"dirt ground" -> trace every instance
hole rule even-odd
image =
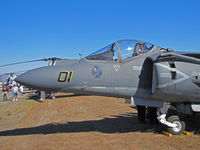
[[[67,150],[137,150],[198,150],[200,146],[199,121],[190,124],[193,126],[190,128],[191,132],[191,136],[182,135],[178,136],[168,137],[162,134],[162,128],[159,126],[151,125],[147,123],[143,124],[140,124],[137,119],[137,112],[135,107],[124,103],[124,99],[93,96],[82,96],[71,94],[59,94],[55,100],[48,99],[43,102],[27,99],[29,98],[21,98],[16,102],[9,101],[5,102],[0,101],[0,150]]]

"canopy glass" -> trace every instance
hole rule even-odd
[[[114,43],[107,46],[93,53],[86,57],[86,59],[91,60],[104,60],[111,61],[116,60],[120,59],[118,58],[125,59],[132,57],[137,56],[150,51],[154,46],[154,45],[149,43],[135,40],[119,40],[121,41],[114,42]]]

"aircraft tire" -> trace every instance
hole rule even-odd
[[[179,126],[175,128],[169,127],[167,128],[168,132],[169,132],[174,135],[178,135],[182,134],[185,130],[185,122],[180,120],[178,116],[177,115],[173,115],[169,117],[168,117],[167,121],[172,122],[170,123],[174,123],[178,125]]]
[[[138,121],[139,119],[140,123],[144,123],[146,118],[146,107],[145,106],[141,106],[137,105],[138,117]]]

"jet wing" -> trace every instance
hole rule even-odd
[[[200,53],[195,53],[197,54],[191,53],[179,54],[172,52],[168,52],[170,53],[163,53],[159,55],[156,61],[158,62],[171,61],[178,61],[192,63],[196,64],[200,64]]]
[[[200,59],[200,53],[190,52],[191,53],[187,52],[180,52],[179,54],[192,57]]]

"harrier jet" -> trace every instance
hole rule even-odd
[[[60,59],[54,61],[53,65],[39,68],[31,70],[17,77],[15,81],[29,87],[48,92],[70,92],[82,94],[99,95],[124,98],[128,101],[137,106],[138,113],[138,117],[141,122],[146,121],[147,115],[151,122],[158,121],[166,126],[169,132],[173,134],[181,134],[185,129],[184,115],[188,115],[192,116],[200,111],[200,53],[177,53],[171,49],[166,49],[146,42],[134,40],[119,40],[85,57],[78,60]]]

